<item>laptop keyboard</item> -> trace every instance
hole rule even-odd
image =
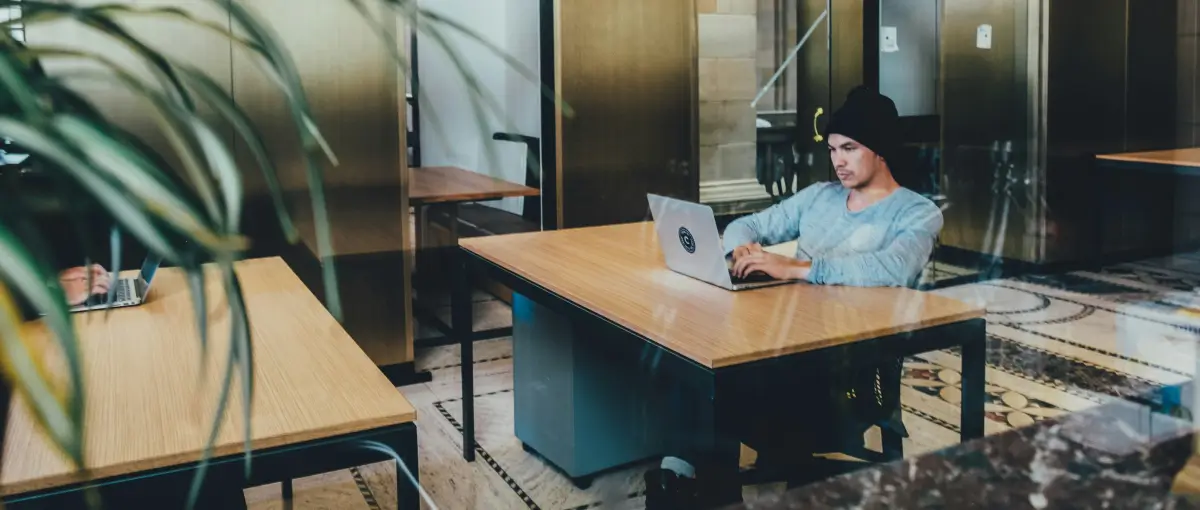
[[[754,273],[743,278],[740,278],[734,275],[734,274],[731,270],[729,274],[734,285],[753,283],[757,283],[774,281],[774,278],[764,273]]]
[[[133,298],[134,294],[133,287],[133,280],[127,279],[117,280],[116,288],[112,303],[120,303],[128,301]],[[102,305],[108,302],[108,294],[98,294],[92,296],[90,302],[94,305]]]

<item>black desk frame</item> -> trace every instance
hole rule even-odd
[[[434,286],[432,281],[427,281],[429,275],[421,269],[423,255],[436,257],[449,261],[454,260],[458,251],[459,227],[459,202],[438,203],[420,204],[415,206],[417,233],[417,252],[416,276],[413,287],[418,293],[422,291],[431,292]],[[425,348],[452,344],[458,341],[451,326],[444,323],[430,306],[418,295],[412,299],[413,312],[416,319],[435,328],[443,337],[414,339],[414,347]],[[445,219],[445,226],[453,239],[453,245],[429,248],[427,236],[430,217],[441,217]],[[512,327],[475,331],[472,339],[480,341],[512,336]],[[427,382],[431,379],[426,379],[418,382]]]
[[[1097,235],[1098,255],[1095,259],[1086,261],[1084,267],[1088,269],[1095,267],[1122,263],[1135,260],[1169,255],[1176,250],[1184,249],[1189,250],[1200,248],[1193,245],[1178,245],[1178,241],[1171,239],[1164,243],[1147,249],[1106,253],[1108,231],[1107,227],[1113,215],[1108,205],[1117,202],[1116,195],[1118,191],[1112,181],[1112,176],[1124,174],[1139,173],[1152,176],[1180,178],[1200,178],[1200,166],[1181,165],[1169,162],[1157,163],[1142,161],[1113,160],[1097,157],[1095,167],[1099,172],[1101,205],[1096,228]],[[1172,193],[1162,199],[1174,202],[1177,197],[1172,186]],[[1169,225],[1168,231],[1174,231],[1174,225]],[[1178,213],[1178,206],[1174,206],[1175,212]],[[1174,213],[1170,219],[1174,221],[1175,217]]]
[[[244,476],[244,455],[240,453],[215,458],[209,461],[198,508],[231,509],[246,508],[243,489],[282,481],[284,501],[291,500],[291,480],[378,462],[393,460],[389,455],[362,447],[362,441],[376,441],[394,449],[414,476],[418,476],[417,432],[414,422],[401,424],[253,452],[250,478]],[[20,510],[44,509],[87,508],[86,495],[93,488],[98,491],[106,508],[183,508],[198,466],[196,462],[184,464],[4,497],[5,508]],[[397,466],[397,487],[398,509],[420,509],[419,492]]]
[[[564,298],[465,249],[459,249],[453,271],[452,320],[454,333],[461,346],[463,413],[463,457],[473,462],[476,445],[474,437],[472,324],[471,297],[468,273],[479,271],[543,306],[587,328],[615,328],[641,340],[663,354],[656,357],[656,369],[669,372],[702,393],[710,403],[705,413],[707,421],[702,428],[707,436],[694,442],[698,450],[684,456],[699,466],[706,466],[713,481],[704,483],[714,489],[712,501],[721,504],[740,501],[739,463],[740,443],[736,430],[740,416],[723,410],[739,403],[733,389],[762,376],[764,370],[810,370],[829,366],[830,360],[850,359],[865,366],[873,366],[882,362],[925,352],[961,347],[962,371],[961,441],[982,438],[984,430],[984,387],[986,331],[984,318],[979,318],[883,337],[716,369],[705,367],[662,347],[634,332]]]

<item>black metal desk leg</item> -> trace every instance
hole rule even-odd
[[[416,427],[407,427],[395,436],[395,443],[389,445],[398,453],[404,464],[413,477],[419,477],[418,455],[416,431]],[[397,478],[397,509],[402,510],[416,510],[421,508],[421,499],[419,490],[412,482],[401,466],[397,466],[396,472]]]
[[[284,504],[284,510],[291,510],[294,508],[293,495],[293,487],[291,479],[287,479],[282,482],[281,493],[281,498]]]
[[[971,326],[963,333],[962,346],[962,375],[961,440],[966,441],[982,437],[984,433],[984,392],[986,337],[985,323],[983,319],[976,319]]]
[[[701,487],[701,503],[704,508],[720,508],[742,502],[742,490],[739,464],[741,445],[736,432],[739,416],[731,411],[736,407],[728,405],[733,402],[730,396],[719,391],[712,408],[712,436],[708,444],[701,464],[697,465],[697,474]]]
[[[453,253],[453,262],[452,273],[453,287],[451,299],[452,303],[452,330],[460,344],[461,354],[462,406],[463,412],[463,458],[469,462],[474,460],[474,449],[475,443],[474,428],[473,387],[473,315],[469,273],[468,254],[460,248],[454,248]]]

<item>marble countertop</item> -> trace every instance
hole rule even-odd
[[[782,494],[766,496],[739,507],[747,509],[803,509],[826,508],[902,509],[949,508],[1049,509],[1082,508],[1143,509],[1169,509],[1200,508],[1200,500],[1189,501],[1168,493],[1172,480],[1191,454],[1192,424],[1152,410],[1144,405],[1121,400],[1021,429],[1009,431],[925,455],[865,469],[805,486]]]

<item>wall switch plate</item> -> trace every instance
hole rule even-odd
[[[976,46],[980,49],[992,49],[992,26],[988,24],[983,24],[978,27],[977,31]]]
[[[881,45],[881,51],[885,53],[899,52],[897,27],[893,26],[882,26],[880,39]]]

